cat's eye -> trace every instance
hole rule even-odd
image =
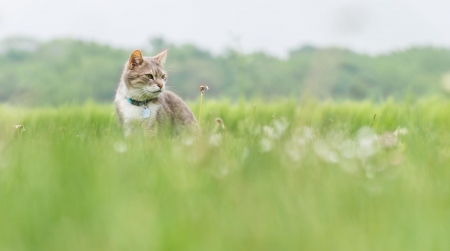
[[[162,79],[166,79],[166,75],[164,73],[161,77]]]
[[[154,79],[154,78],[152,74],[145,74],[146,77],[150,79]]]

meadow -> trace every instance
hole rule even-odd
[[[450,240],[447,235],[450,231],[450,101],[442,98],[414,101],[373,103],[367,102],[332,102],[281,100],[269,102],[262,100],[234,102],[207,100],[203,105],[202,136],[197,138],[162,135],[158,137],[144,137],[139,134],[125,140],[117,126],[113,106],[90,103],[80,106],[63,106],[56,108],[20,108],[4,105],[0,107],[0,250],[271,250],[450,250]],[[198,102],[189,105],[198,114]]]

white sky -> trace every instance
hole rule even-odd
[[[162,36],[170,42],[179,44],[189,42],[218,53],[226,47],[240,48],[245,52],[262,50],[275,55],[283,56],[291,49],[307,44],[318,46],[339,46],[372,54],[382,53],[406,48],[415,45],[432,45],[450,48],[450,0],[279,0],[275,1],[261,0],[256,1],[234,0],[221,1],[205,0],[141,0],[79,0],[75,1],[61,0],[0,0],[0,39],[14,35],[25,35],[44,40],[63,37],[69,37],[95,41],[125,48],[141,48],[152,36]]]

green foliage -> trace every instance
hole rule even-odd
[[[203,136],[196,139],[160,136],[150,138],[139,135],[125,140],[116,124],[113,106],[90,103],[80,106],[26,109],[15,106],[0,105],[0,250],[310,250],[449,250],[450,244],[446,235],[450,230],[448,209],[450,205],[450,168],[449,100],[437,99],[398,103],[392,100],[376,104],[369,102],[318,102],[308,98],[299,104],[294,100],[279,100],[269,103],[265,100],[243,101],[233,105],[227,101],[212,101],[204,103]],[[216,122],[217,116],[223,120],[225,128]],[[198,112],[198,103],[189,105]],[[399,127],[405,128],[392,134]]]
[[[275,100],[280,97],[307,97],[312,96],[323,100],[328,99],[342,100],[347,99],[359,100],[366,99],[382,101],[392,98],[402,101],[406,96],[413,99],[428,96],[443,96],[443,83],[446,91],[450,91],[450,51],[436,48],[415,48],[391,54],[374,57],[354,53],[350,51],[336,48],[328,48],[320,49],[308,46],[291,51],[288,58],[282,59],[261,53],[256,53],[245,55],[231,49],[220,55],[214,55],[191,44],[173,45],[159,37],[150,41],[147,48],[143,48],[144,55],[153,55],[165,48],[169,49],[167,68],[169,72],[169,87],[186,99],[196,99],[199,95],[198,86],[205,84],[211,87],[208,97],[226,97],[236,100],[243,97],[248,99],[256,97],[264,99]],[[0,102],[29,105],[46,105],[77,104],[83,103],[87,100],[108,103],[112,102],[117,84],[124,65],[132,50],[119,49],[93,43],[67,39],[42,43],[26,38],[11,38],[0,42]],[[442,81],[446,75],[448,81]]]
[[[69,40],[58,40],[38,45],[26,56],[20,59],[16,58],[10,59],[11,50],[1,57],[0,62],[2,70],[0,74],[0,85],[7,88],[0,90],[0,96],[5,101],[29,105],[42,104],[52,105],[83,102],[90,99],[102,101],[111,100],[114,94],[114,89],[118,82],[118,76],[126,59],[126,54],[122,51],[91,43]]]

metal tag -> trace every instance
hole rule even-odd
[[[149,118],[151,114],[151,110],[146,107],[142,110],[142,118]]]

